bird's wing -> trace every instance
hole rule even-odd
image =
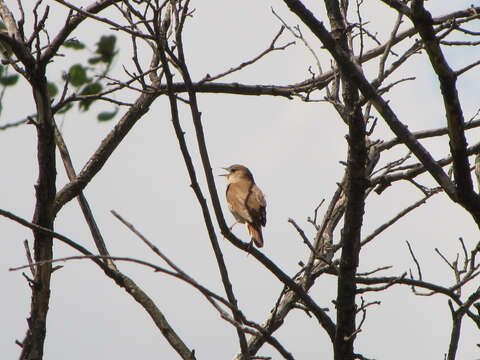
[[[232,183],[227,187],[226,196],[228,205],[230,210],[236,219],[238,221],[242,223],[246,222],[252,222],[253,220],[247,208],[245,203],[248,193],[248,187],[244,186],[240,183]]]
[[[266,202],[263,193],[254,182],[250,187],[249,192],[247,203],[248,210],[253,221],[250,221],[254,224],[264,226],[266,225]]]

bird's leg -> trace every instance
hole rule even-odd
[[[229,229],[231,232],[233,228],[237,223],[238,225],[238,221],[235,221],[229,228]]]

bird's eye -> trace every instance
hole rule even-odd
[[[235,172],[237,169],[238,168],[231,168],[231,172]]]

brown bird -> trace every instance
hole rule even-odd
[[[238,222],[246,225],[252,240],[258,248],[263,247],[263,237],[261,227],[266,225],[266,202],[262,192],[255,183],[252,173],[244,166],[236,164],[223,169],[229,172],[220,176],[226,176],[228,185],[226,192],[226,198],[230,211]]]

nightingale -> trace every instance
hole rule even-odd
[[[262,192],[255,183],[253,176],[249,169],[242,165],[236,164],[223,169],[229,173],[219,176],[225,176],[227,181],[226,199],[230,210],[238,223],[246,223],[247,228],[253,242],[257,247],[261,248],[264,242],[261,228],[266,225],[266,202]]]

